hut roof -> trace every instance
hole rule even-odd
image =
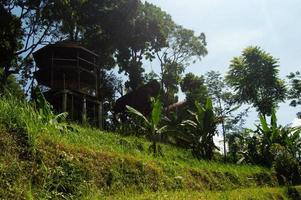
[[[34,57],[35,57],[40,54],[43,54],[48,53],[54,48],[66,48],[79,49],[95,56],[95,57],[99,57],[99,55],[88,49],[83,47],[79,43],[65,40],[66,41],[55,42],[57,43],[51,44],[50,44],[41,48],[35,52],[33,53]]]

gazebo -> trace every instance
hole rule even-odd
[[[38,68],[33,74],[39,85],[43,86],[46,90],[44,93],[45,98],[52,104],[56,112],[69,112],[69,119],[80,122],[93,124],[102,129],[102,102],[100,92],[100,71],[98,63],[99,56],[93,52],[75,43],[65,41],[48,45],[33,53],[34,59]]]

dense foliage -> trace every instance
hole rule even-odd
[[[300,128],[284,127],[278,125],[275,111],[272,111],[271,122],[269,125],[266,119],[259,113],[260,125],[258,125],[256,130],[247,130],[243,135],[233,135],[229,137],[230,142],[229,144],[230,152],[229,152],[233,159],[239,162],[244,161],[250,163],[257,164],[269,167],[273,167],[276,171],[280,183],[291,183],[295,184],[300,183],[301,179],[300,163],[300,149],[301,141],[300,134],[301,130]],[[241,158],[239,160],[239,153]]]
[[[289,89],[287,90],[284,80],[279,78],[279,61],[259,47],[251,46],[244,49],[241,55],[232,59],[225,79],[219,72],[210,71],[203,76],[185,72],[186,68],[207,55],[207,45],[205,33],[198,34],[175,23],[169,14],[153,4],[140,0],[36,0],[23,0],[13,1],[5,0],[0,2],[0,159],[0,193],[6,189],[12,197],[17,183],[26,185],[29,194],[34,196],[41,192],[41,198],[47,199],[54,198],[70,199],[83,197],[82,187],[89,193],[90,185],[102,192],[125,190],[128,185],[133,184],[132,189],[157,191],[161,187],[167,190],[171,190],[191,187],[198,190],[216,187],[220,190],[245,186],[260,185],[258,179],[265,185],[271,185],[275,183],[270,169],[274,171],[280,184],[301,184],[301,128],[277,125],[276,109],[279,103],[287,99],[291,100],[290,106],[301,105],[301,76],[299,71],[289,74]],[[108,135],[75,125],[67,121],[67,113],[55,113],[35,83],[33,72],[35,66],[31,56],[34,51],[44,45],[64,40],[76,42],[99,54],[101,100],[104,104],[105,129],[115,130],[117,126],[112,118],[112,109],[116,96],[123,96],[125,92],[130,92],[155,79],[159,79],[161,83],[160,97],[153,99],[149,116],[143,115],[141,111],[127,105],[129,113],[128,119],[118,124],[123,135],[126,129],[130,136],[126,137],[115,134]],[[268,169],[253,167],[256,172],[243,172],[240,178],[235,175],[246,166],[229,165],[235,170],[224,169],[213,172],[210,164],[203,165],[204,160],[216,160],[222,162],[222,156],[213,138],[221,131],[223,133],[224,161],[239,164],[259,165]],[[241,108],[242,104],[256,108],[259,113],[259,123],[254,130],[244,128],[244,118],[249,111]],[[153,71],[146,74],[143,65],[146,60],[151,62],[156,59],[161,67],[158,74]],[[14,176],[17,172],[31,175],[30,180]],[[178,94],[180,88],[186,98],[179,102]],[[33,100],[28,99],[21,89],[32,93]],[[7,156],[11,154],[14,160],[12,164]],[[126,75],[121,78],[117,76],[117,72]],[[266,122],[271,115],[271,123]],[[32,192],[31,185],[37,190]],[[251,181],[246,183],[240,179]],[[150,146],[147,152],[145,146]],[[95,170],[89,171],[91,166]]]
[[[105,132],[72,124],[73,129],[68,132],[63,132],[55,127],[65,124],[61,122],[52,123],[56,116],[41,110],[37,110],[32,103],[17,100],[11,97],[6,97],[0,99],[0,183],[0,198],[9,199],[99,199],[107,198],[116,199],[116,195],[121,195],[121,199],[127,198],[133,196],[155,192],[172,192],[184,190],[203,191],[215,190],[219,191],[240,188],[254,187],[263,184],[272,187],[276,182],[271,171],[260,167],[244,165],[240,166],[195,160],[189,152],[170,145],[160,144],[164,150],[164,157],[155,157],[149,154],[147,147],[152,143],[142,138],[130,136],[126,137],[113,133]]]
[[[238,102],[252,104],[261,114],[266,115],[271,115],[273,108],[276,108],[278,103],[284,101],[285,97],[286,89],[283,81],[278,77],[279,71],[279,67],[277,59],[276,59],[269,54],[262,50],[258,47],[251,47],[244,49],[241,56],[233,58],[231,61],[230,68],[226,78],[229,84],[233,88],[236,93],[237,98],[236,101]]]
[[[160,51],[156,53],[156,58],[159,60],[160,64],[161,81],[163,94],[163,100],[164,104],[168,105],[175,102],[175,96],[178,91],[178,86],[180,82],[186,67],[192,62],[194,62],[197,60],[201,60],[201,58],[207,55],[206,42],[206,38],[204,33],[202,33],[198,36],[196,36],[193,30],[186,29],[181,26],[174,24],[168,36],[167,42],[167,46]]]

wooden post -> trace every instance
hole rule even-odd
[[[83,100],[82,111],[82,123],[85,124],[86,124],[87,120],[87,108],[86,103],[86,99],[84,96]]]
[[[53,82],[54,74],[54,53],[52,49],[52,52],[51,57],[52,55],[51,60],[51,67],[50,71],[51,69],[50,74],[50,81],[51,89],[53,89],[54,85],[54,80]]]
[[[102,118],[103,113],[103,109],[102,102],[99,102],[98,105],[98,127],[101,129],[103,129],[103,116]]]
[[[67,112],[67,91],[65,90],[63,90],[62,106],[62,110],[63,112]]]
[[[66,87],[66,81],[65,78],[66,80],[65,74],[64,72],[63,75],[63,88],[65,91]]]
[[[95,103],[93,101],[93,125],[96,125],[97,124],[96,113]]]
[[[93,60],[94,66],[94,74],[96,75],[95,79],[96,79],[95,83],[96,81],[95,85],[96,83],[95,91],[96,89],[95,95],[97,99],[99,96],[98,91],[99,93],[99,85],[100,77],[99,79],[100,73],[99,69],[98,71],[98,66],[96,64],[96,59],[94,55],[94,62]]]
[[[81,82],[80,77],[80,73],[81,73],[79,65],[79,53],[77,49],[77,66],[78,80],[78,90],[79,92],[81,88],[80,83]]]
[[[74,95],[72,92],[71,97],[71,119],[74,120]]]
[[[98,71],[96,69],[95,83],[95,95],[97,99],[98,97],[98,73],[97,75]]]

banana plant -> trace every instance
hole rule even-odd
[[[158,98],[154,99],[155,98],[151,98],[152,106],[151,114],[149,118],[134,108],[130,106],[126,106],[128,111],[136,116],[142,120],[143,124],[143,125],[139,127],[153,140],[153,143],[151,147],[153,150],[153,154],[156,155],[161,152],[160,151],[160,147],[158,147],[156,141],[155,137],[160,135],[167,131],[167,126],[160,126],[160,122],[162,117],[162,111],[163,109],[162,104]]]
[[[283,127],[277,124],[277,119],[275,110],[272,111],[272,112],[270,125],[267,121],[262,114],[259,114],[260,124],[255,132],[256,134],[257,132],[261,139],[261,148],[263,159],[265,163],[265,164],[270,165],[272,164],[273,157],[271,153],[271,149],[272,145],[277,144],[281,145],[282,146],[287,149],[290,153],[296,157],[298,153],[300,156],[301,139],[300,137],[301,129],[297,127]]]
[[[276,141],[280,139],[278,138],[282,135],[279,134],[281,133],[280,128],[282,127],[278,127],[277,122],[277,118],[274,110],[273,109],[271,117],[271,121],[270,126],[268,125],[267,121],[264,116],[260,113],[259,116],[261,128],[259,125],[258,127],[259,133],[262,134],[263,138],[267,144],[267,145],[271,145],[271,144],[276,142]]]
[[[283,146],[286,146],[288,141],[290,137],[291,128],[281,127],[283,126],[278,126],[277,121],[275,110],[273,110],[272,113],[271,117],[271,121],[270,126],[267,122],[267,121],[262,114],[259,114],[260,124],[261,125],[257,126],[257,131],[254,132],[256,132],[261,136],[263,144],[266,148],[269,148],[272,144],[277,143]]]
[[[192,144],[193,155],[199,159],[203,158],[208,159],[212,159],[214,150],[218,149],[214,143],[213,137],[216,133],[216,125],[217,125],[215,116],[213,111],[212,100],[208,98],[204,107],[203,107],[197,102],[195,102],[196,112],[189,112],[193,118],[192,120],[186,120],[181,123],[181,125],[187,128],[188,135]]]
[[[53,127],[58,130],[62,133],[72,131],[77,131],[76,129],[67,123],[66,124],[66,120],[68,115],[67,111],[59,114],[55,114],[53,111],[53,108],[50,103],[46,100],[43,94],[37,86],[34,90],[36,105],[36,109],[39,115],[40,120],[46,125],[52,126]]]

